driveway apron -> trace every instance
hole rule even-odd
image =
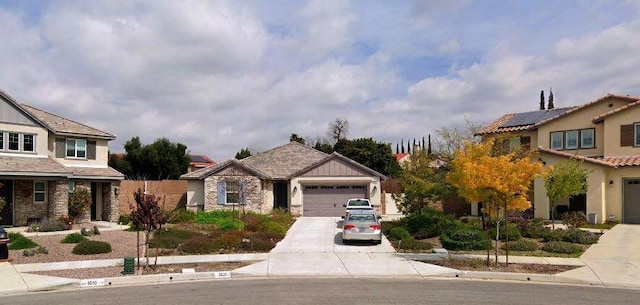
[[[395,254],[395,250],[384,236],[381,245],[369,244],[362,244],[344,245],[341,238],[342,222],[340,218],[330,217],[301,217],[294,223],[283,240],[270,252],[267,260],[256,264],[234,270],[233,272],[238,275],[267,276],[381,276],[421,276],[452,273],[457,270],[407,260]]]

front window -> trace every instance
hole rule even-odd
[[[566,149],[577,149],[578,147],[578,131],[576,130],[572,130],[574,131],[567,131],[566,134]]]
[[[34,202],[39,203],[45,202],[46,200],[46,182],[42,181],[35,181],[34,184]]]
[[[551,135],[551,148],[554,149],[563,149],[563,139],[564,133],[562,132],[552,132]]]
[[[634,136],[635,142],[635,146],[640,146],[640,123],[636,123],[635,126],[635,138]]]
[[[594,129],[586,129],[580,131],[580,144],[581,148],[592,148],[595,146],[594,141]]]
[[[239,197],[239,193],[240,185],[238,181],[227,181],[226,184],[226,203],[229,204],[237,204],[240,202]]]
[[[66,144],[66,156],[72,158],[86,158],[86,140],[74,139],[67,139]]]
[[[8,148],[9,150],[18,151],[19,149],[19,134],[17,133],[9,133],[8,136]]]
[[[0,150],[4,150],[4,132],[0,131]]]
[[[23,134],[23,151],[28,152],[33,152],[35,151],[34,146],[34,135],[25,134],[24,136]]]

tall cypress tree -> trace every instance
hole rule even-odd
[[[427,154],[430,155],[432,154],[432,148],[431,137],[429,133],[428,138],[428,143]]]
[[[555,108],[554,103],[554,99],[552,89],[551,87],[550,91],[548,104],[547,109],[553,109]]]
[[[545,108],[545,99],[544,92],[545,91],[541,90],[540,97],[540,103],[539,108],[540,110],[544,110]]]
[[[397,143],[396,146],[396,154],[400,153],[399,152],[399,143]]]
[[[401,144],[402,142],[401,147],[401,153],[403,153],[404,155],[405,151],[404,145],[404,141],[402,138]]]

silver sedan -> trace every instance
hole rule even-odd
[[[381,226],[379,221],[380,217],[377,216],[373,210],[351,210],[345,217],[343,224],[342,240],[346,244],[351,241],[372,241],[377,244],[381,244],[382,236]]]

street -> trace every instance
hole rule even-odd
[[[442,280],[354,278],[310,279],[293,278],[287,279],[248,280],[238,279],[141,286],[97,288],[35,293],[19,296],[10,296],[0,297],[0,303],[17,305],[22,304],[103,304],[107,305],[122,304],[150,305],[163,304],[276,304],[280,305],[293,304],[484,304],[559,304],[567,305],[576,304],[636,304],[640,296],[640,290],[581,286],[465,280],[453,279]]]

